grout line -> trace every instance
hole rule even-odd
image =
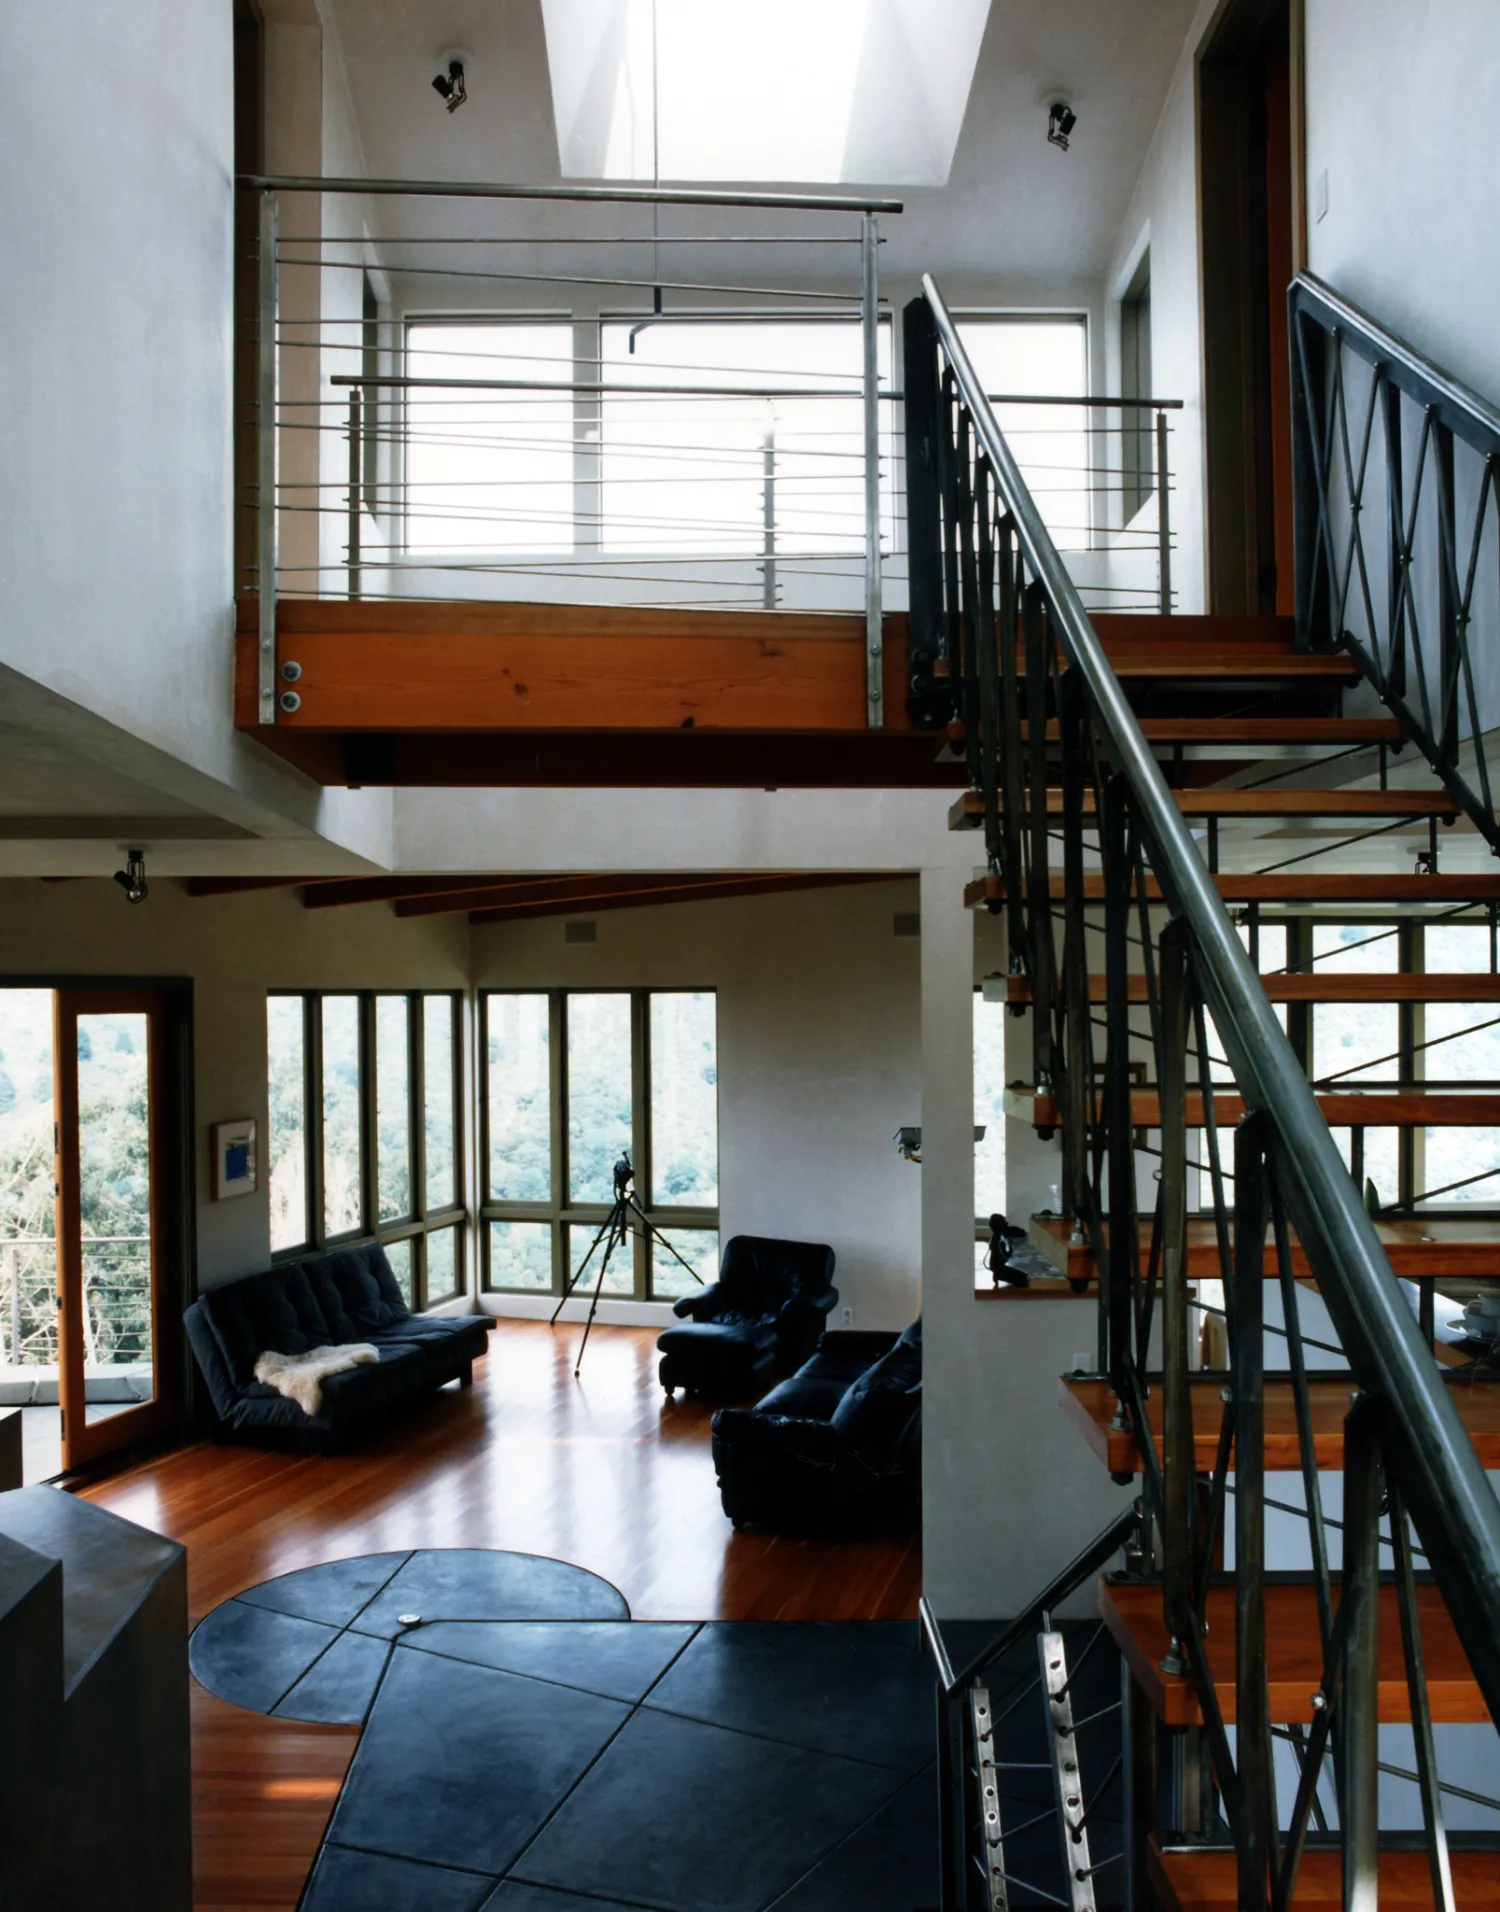
[[[353,1620],[335,1630],[335,1635],[314,1657],[266,1711],[265,1717],[296,1718],[290,1715],[278,1715],[277,1710],[321,1662],[324,1657],[353,1629]],[[392,1581],[413,1556],[409,1551],[405,1558],[393,1569],[385,1581],[356,1612],[353,1619],[358,1619],[376,1599],[380,1598]],[[373,1694],[371,1700],[366,1706],[360,1720],[361,1727],[373,1701]],[[254,1607],[256,1603],[241,1600],[242,1604]],[[256,1608],[260,1611],[282,1611],[278,1609]],[[312,1624],[327,1625],[327,1622],[311,1622]],[[287,1617],[302,1618],[306,1616],[291,1615]],[[293,1572],[310,1571],[309,1569],[300,1569]],[[378,1693],[380,1683],[377,1679],[376,1689]],[[290,1574],[277,1578],[291,1578]],[[381,1637],[363,1635],[360,1637]]]

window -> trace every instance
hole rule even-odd
[[[572,322],[472,321],[451,324],[425,320],[408,323],[405,374],[412,379],[483,382],[479,387],[406,388],[406,542],[409,552],[443,551],[461,557],[502,551],[540,555],[571,553],[574,542],[574,407],[572,391],[505,389],[503,383],[569,385],[574,379]]]
[[[1121,367],[1120,397],[1127,400],[1152,397],[1152,371],[1150,257],[1145,252],[1121,302],[1120,325]],[[1148,411],[1127,409],[1122,416],[1123,516],[1127,525],[1155,491],[1154,420]]]
[[[1088,392],[1086,320],[1081,316],[973,315],[965,316],[958,325],[962,343],[987,394],[995,396],[1085,398]],[[1056,545],[1063,551],[1089,548],[1092,536],[1088,413],[1081,405],[995,404],[995,414]]]
[[[719,1220],[716,999],[712,991],[488,992],[482,999],[482,1065],[484,1282],[492,1290],[556,1295],[589,1254],[614,1200],[613,1163],[629,1149],[637,1172],[633,1191],[664,1239],[648,1244],[633,1232],[629,1252],[617,1249],[605,1274],[603,1293],[619,1298],[670,1300],[696,1285],[690,1268],[709,1281],[717,1270]],[[595,1252],[579,1292],[591,1292],[600,1251]]]
[[[461,1135],[460,998],[453,992],[330,991],[270,994],[267,1000],[270,1229],[273,1254],[285,1255],[371,1237],[382,1244],[411,1306],[419,1310],[464,1290]]]

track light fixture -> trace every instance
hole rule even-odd
[[[1071,134],[1077,122],[1077,116],[1065,100],[1058,99],[1049,104],[1047,137],[1049,142],[1066,152],[1069,147]]]
[[[453,114],[466,100],[465,64],[462,58],[454,55],[447,60],[446,72],[441,72],[434,77],[431,83],[434,89],[444,99],[448,113]]]
[[[115,871],[113,880],[124,889],[128,899],[134,905],[145,900],[149,893],[145,873],[144,852],[139,849],[129,849],[125,869]]]

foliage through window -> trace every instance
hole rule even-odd
[[[628,1249],[615,1251],[603,1292],[618,1298],[671,1299],[696,1285],[684,1262],[708,1282],[717,1270],[719,1216],[716,1001],[712,991],[489,992],[482,998],[483,1236],[485,1287],[494,1290],[558,1295],[593,1243],[614,1199],[613,1164],[626,1149],[632,1153],[637,1198],[670,1247],[632,1235]],[[592,1292],[597,1256],[579,1292]]]
[[[461,1292],[464,1285],[460,998],[452,992],[332,991],[270,994],[267,1001],[268,1127],[266,1150],[272,1251],[280,1256],[370,1237],[381,1242],[410,1304],[417,1310]]]

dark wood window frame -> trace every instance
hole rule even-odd
[[[302,1004],[303,1078],[303,1136],[307,1234],[301,1242],[274,1250],[273,1262],[292,1260],[326,1249],[375,1240],[383,1246],[411,1242],[411,1301],[417,1311],[465,1294],[467,1211],[465,1199],[463,992],[455,990],[328,989],[270,990],[268,997],[297,1000]],[[361,1176],[360,1219],[354,1227],[331,1234],[326,1227],[323,1168],[323,1001],[352,998],[357,1002],[359,1022],[359,1119]],[[382,1220],[379,1209],[376,1004],[391,997],[407,1003],[408,1213]],[[424,1003],[435,998],[451,1005],[454,1186],[452,1202],[431,1206],[427,1202]],[[428,1238],[447,1229],[454,1230],[454,1281],[441,1292],[429,1292]]]
[[[569,1194],[567,1075],[567,1018],[569,997],[615,995],[629,998],[631,1007],[632,1153],[636,1174],[634,1189],[650,1221],[663,1230],[720,1231],[719,1205],[692,1207],[654,1201],[651,1119],[650,1003],[654,996],[685,994],[718,997],[714,989],[682,985],[665,988],[481,989],[479,1005],[479,1151],[481,1164],[480,1265],[484,1292],[559,1296],[584,1252],[578,1236],[591,1240],[609,1213],[609,1203],[574,1201]],[[491,1199],[489,1187],[489,1003],[496,997],[542,997],[548,1000],[551,1199],[539,1202]],[[490,1268],[490,1222],[515,1221],[548,1224],[551,1232],[551,1285],[548,1290],[494,1286]],[[672,1298],[652,1292],[650,1247],[640,1232],[632,1231],[633,1273],[631,1292],[608,1295],[608,1299],[658,1302]],[[717,1089],[715,1101],[716,1155],[718,1142]],[[570,1230],[574,1252],[569,1264]],[[586,1283],[592,1289],[592,1265]]]

